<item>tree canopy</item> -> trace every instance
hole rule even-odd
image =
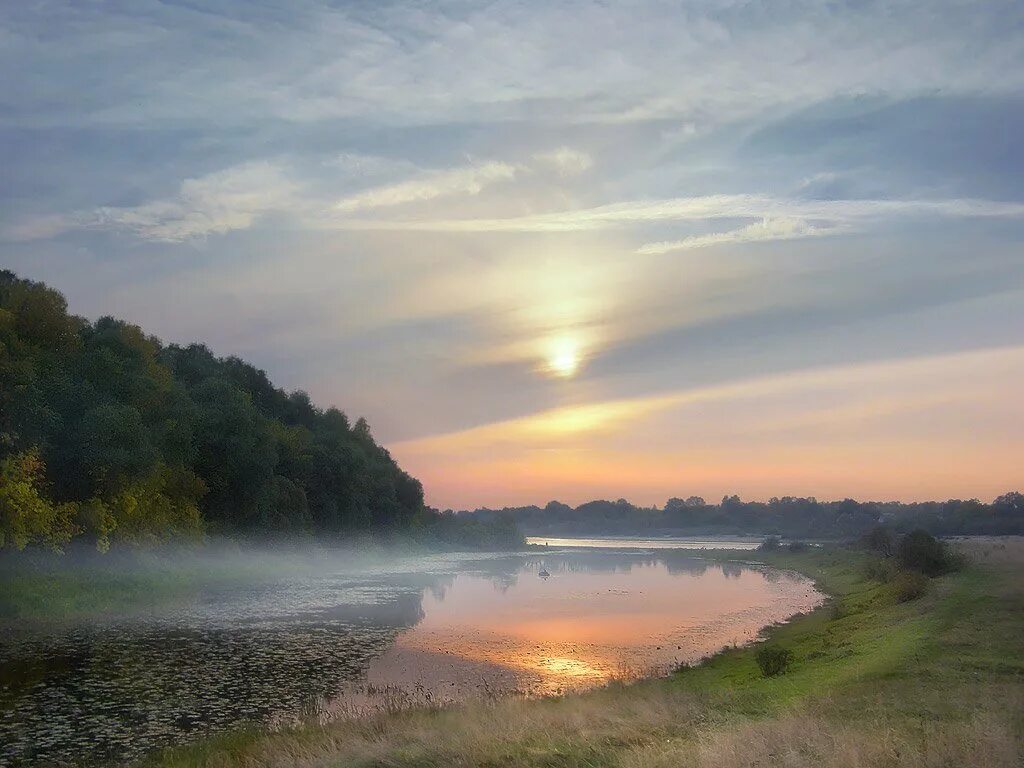
[[[720,503],[708,503],[702,497],[669,498],[662,508],[636,506],[623,499],[615,501],[596,500],[573,507],[554,500],[544,507],[530,506],[498,510],[480,509],[468,514],[483,521],[510,516],[521,529],[530,534],[653,534],[662,533],[701,534],[771,534],[792,537],[831,539],[857,537],[869,532],[880,523],[886,523],[901,531],[924,529],[936,535],[979,535],[1024,534],[1024,495],[1012,491],[987,504],[975,499],[904,503],[892,501],[879,502],[854,500],[820,501],[812,497],[792,497],[772,498],[767,501],[743,501],[736,495],[725,496]]]
[[[117,542],[144,543],[211,532],[253,534],[295,532],[338,535],[358,531],[401,531],[444,533],[455,539],[472,539],[478,523],[456,533],[454,522],[425,507],[421,483],[402,470],[373,436],[364,418],[351,425],[343,411],[317,408],[305,392],[287,392],[272,385],[265,372],[235,357],[217,358],[204,344],[166,345],[137,326],[106,316],[93,323],[68,313],[65,297],[45,285],[2,271],[0,281],[0,548],[20,548],[32,543],[58,547],[76,536],[104,549]],[[514,528],[498,525],[486,535],[518,541]]]

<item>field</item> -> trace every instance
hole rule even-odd
[[[453,709],[414,709],[368,719],[307,726],[270,733],[241,732],[153,757],[152,766],[438,766],[620,766],[632,768],[667,766],[851,766],[1019,766],[1024,738],[1024,544],[1018,539],[963,544],[970,563],[960,572],[931,580],[923,597],[901,602],[894,582],[880,579],[869,555],[843,550],[760,554],[756,558],[813,576],[833,598],[824,608],[771,630],[768,643],[789,648],[793,659],[786,674],[764,678],[755,660],[756,647],[727,649],[698,667],[684,669],[665,679],[615,684],[592,693],[547,700],[493,700]],[[750,552],[722,556],[750,560]]]

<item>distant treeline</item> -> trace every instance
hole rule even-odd
[[[286,392],[272,385],[264,372],[234,357],[216,358],[205,345],[165,345],[136,326],[106,316],[93,323],[68,313],[64,296],[41,283],[20,279],[9,271],[0,271],[0,550],[36,545],[58,547],[78,539],[104,549],[119,542],[137,544],[201,536],[206,532],[253,535],[278,534],[344,535],[353,532],[379,532],[443,544],[491,547],[514,546],[522,540],[509,518],[489,516],[487,522],[441,514],[425,507],[421,483],[401,469],[373,437],[364,418],[352,424],[341,410],[316,408],[305,392]]]
[[[1024,534],[1024,495],[1012,491],[987,504],[975,499],[909,503],[893,502],[859,502],[851,499],[824,502],[811,498],[782,497],[763,502],[744,502],[736,495],[724,497],[719,504],[709,503],[700,497],[670,498],[663,507],[638,507],[623,499],[615,501],[596,500],[573,507],[554,500],[544,507],[530,506],[498,510],[480,509],[462,514],[471,519],[484,522],[511,517],[526,534],[750,534],[822,539],[861,536],[879,524],[886,524],[898,531],[924,529],[936,535],[983,535]]]

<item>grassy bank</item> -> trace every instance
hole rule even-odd
[[[180,766],[610,766],[910,766],[1019,766],[1024,732],[1024,544],[976,546],[969,568],[932,581],[924,597],[900,603],[894,584],[869,578],[867,556],[845,550],[757,554],[757,559],[812,575],[834,599],[820,610],[772,630],[770,642],[791,649],[793,662],[785,675],[765,679],[755,661],[755,648],[728,649],[698,667],[685,669],[665,679],[609,687],[592,693],[547,700],[501,700],[444,710],[414,710],[369,719],[298,728],[274,733],[238,733],[155,757],[151,764],[168,768]],[[725,555],[750,560],[751,552]]]

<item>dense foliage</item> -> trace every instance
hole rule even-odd
[[[356,531],[406,532],[430,541],[489,546],[514,545],[520,538],[509,521],[462,521],[425,508],[421,483],[402,470],[372,436],[365,419],[352,424],[338,409],[319,410],[302,391],[288,393],[273,386],[264,372],[236,358],[216,358],[205,345],[165,345],[136,326],[106,316],[93,323],[68,313],[64,296],[40,283],[23,280],[6,271],[0,273],[0,549],[36,544],[60,547],[76,536],[104,549],[114,542],[145,543],[212,532],[256,534],[307,532],[336,535]]]
[[[593,501],[573,507],[553,500],[544,507],[532,506],[499,510],[479,509],[470,515],[485,521],[498,516],[511,516],[527,534],[648,534],[669,533],[692,534],[770,534],[796,538],[845,538],[861,536],[884,522],[901,532],[922,528],[936,535],[975,535],[1024,534],[1024,494],[1013,492],[999,497],[988,505],[977,500],[909,503],[891,502],[860,502],[850,499],[826,502],[810,498],[773,498],[766,502],[744,502],[737,496],[727,496],[718,504],[708,503],[700,497],[670,498],[662,508],[636,506],[623,499],[616,501]]]

